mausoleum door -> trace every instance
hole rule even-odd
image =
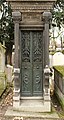
[[[21,95],[24,96],[42,96],[43,84],[43,39],[42,35],[43,37],[43,32],[41,31],[21,31]]]

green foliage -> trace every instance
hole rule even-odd
[[[50,51],[49,54],[51,55],[53,55],[57,52],[55,51]]]
[[[64,76],[64,66],[54,66],[54,68]]]
[[[57,0],[55,5],[54,8],[53,13],[52,11],[53,17],[54,22],[56,22],[58,27],[61,28],[62,25],[63,27],[64,21],[64,0]]]
[[[0,42],[4,41],[7,42],[13,42],[13,23],[12,19],[11,15],[12,17],[12,13],[11,9],[10,4],[5,1],[6,0],[1,0],[0,3],[0,11],[2,15],[2,17],[0,19]]]

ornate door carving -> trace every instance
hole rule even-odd
[[[43,59],[42,61],[43,55],[43,39],[42,35],[43,36],[41,31],[21,31],[21,87],[22,95],[25,96],[42,96],[42,91],[43,87],[42,89],[43,83],[43,71],[42,73],[43,67]]]
[[[43,55],[42,57],[43,53],[43,48],[42,50],[43,46],[43,43],[42,45],[43,39],[42,35],[43,37],[42,32],[38,31],[36,31],[32,33],[33,49],[32,51],[33,53],[32,52],[33,56],[33,95],[40,95],[38,96],[42,95],[42,79],[43,81],[42,70],[43,69],[42,66],[43,68],[42,64],[43,66],[42,61]]]

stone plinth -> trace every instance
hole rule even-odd
[[[46,112],[50,112],[51,110],[51,102],[47,100],[45,101],[42,99],[38,99],[34,98],[36,99],[31,99],[27,98],[29,99],[22,99],[20,103],[20,105],[19,107],[16,103],[15,105],[16,106],[12,109],[17,110],[24,112],[34,112],[38,113],[39,111],[39,113]]]

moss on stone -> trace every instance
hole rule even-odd
[[[49,53],[50,55],[54,55],[56,52],[54,51],[50,51]]]
[[[54,66],[53,68],[57,70],[60,74],[62,74],[63,77],[64,75],[64,66]]]
[[[60,104],[63,110],[64,110],[64,99],[60,98],[57,92],[55,92],[55,93]]]

